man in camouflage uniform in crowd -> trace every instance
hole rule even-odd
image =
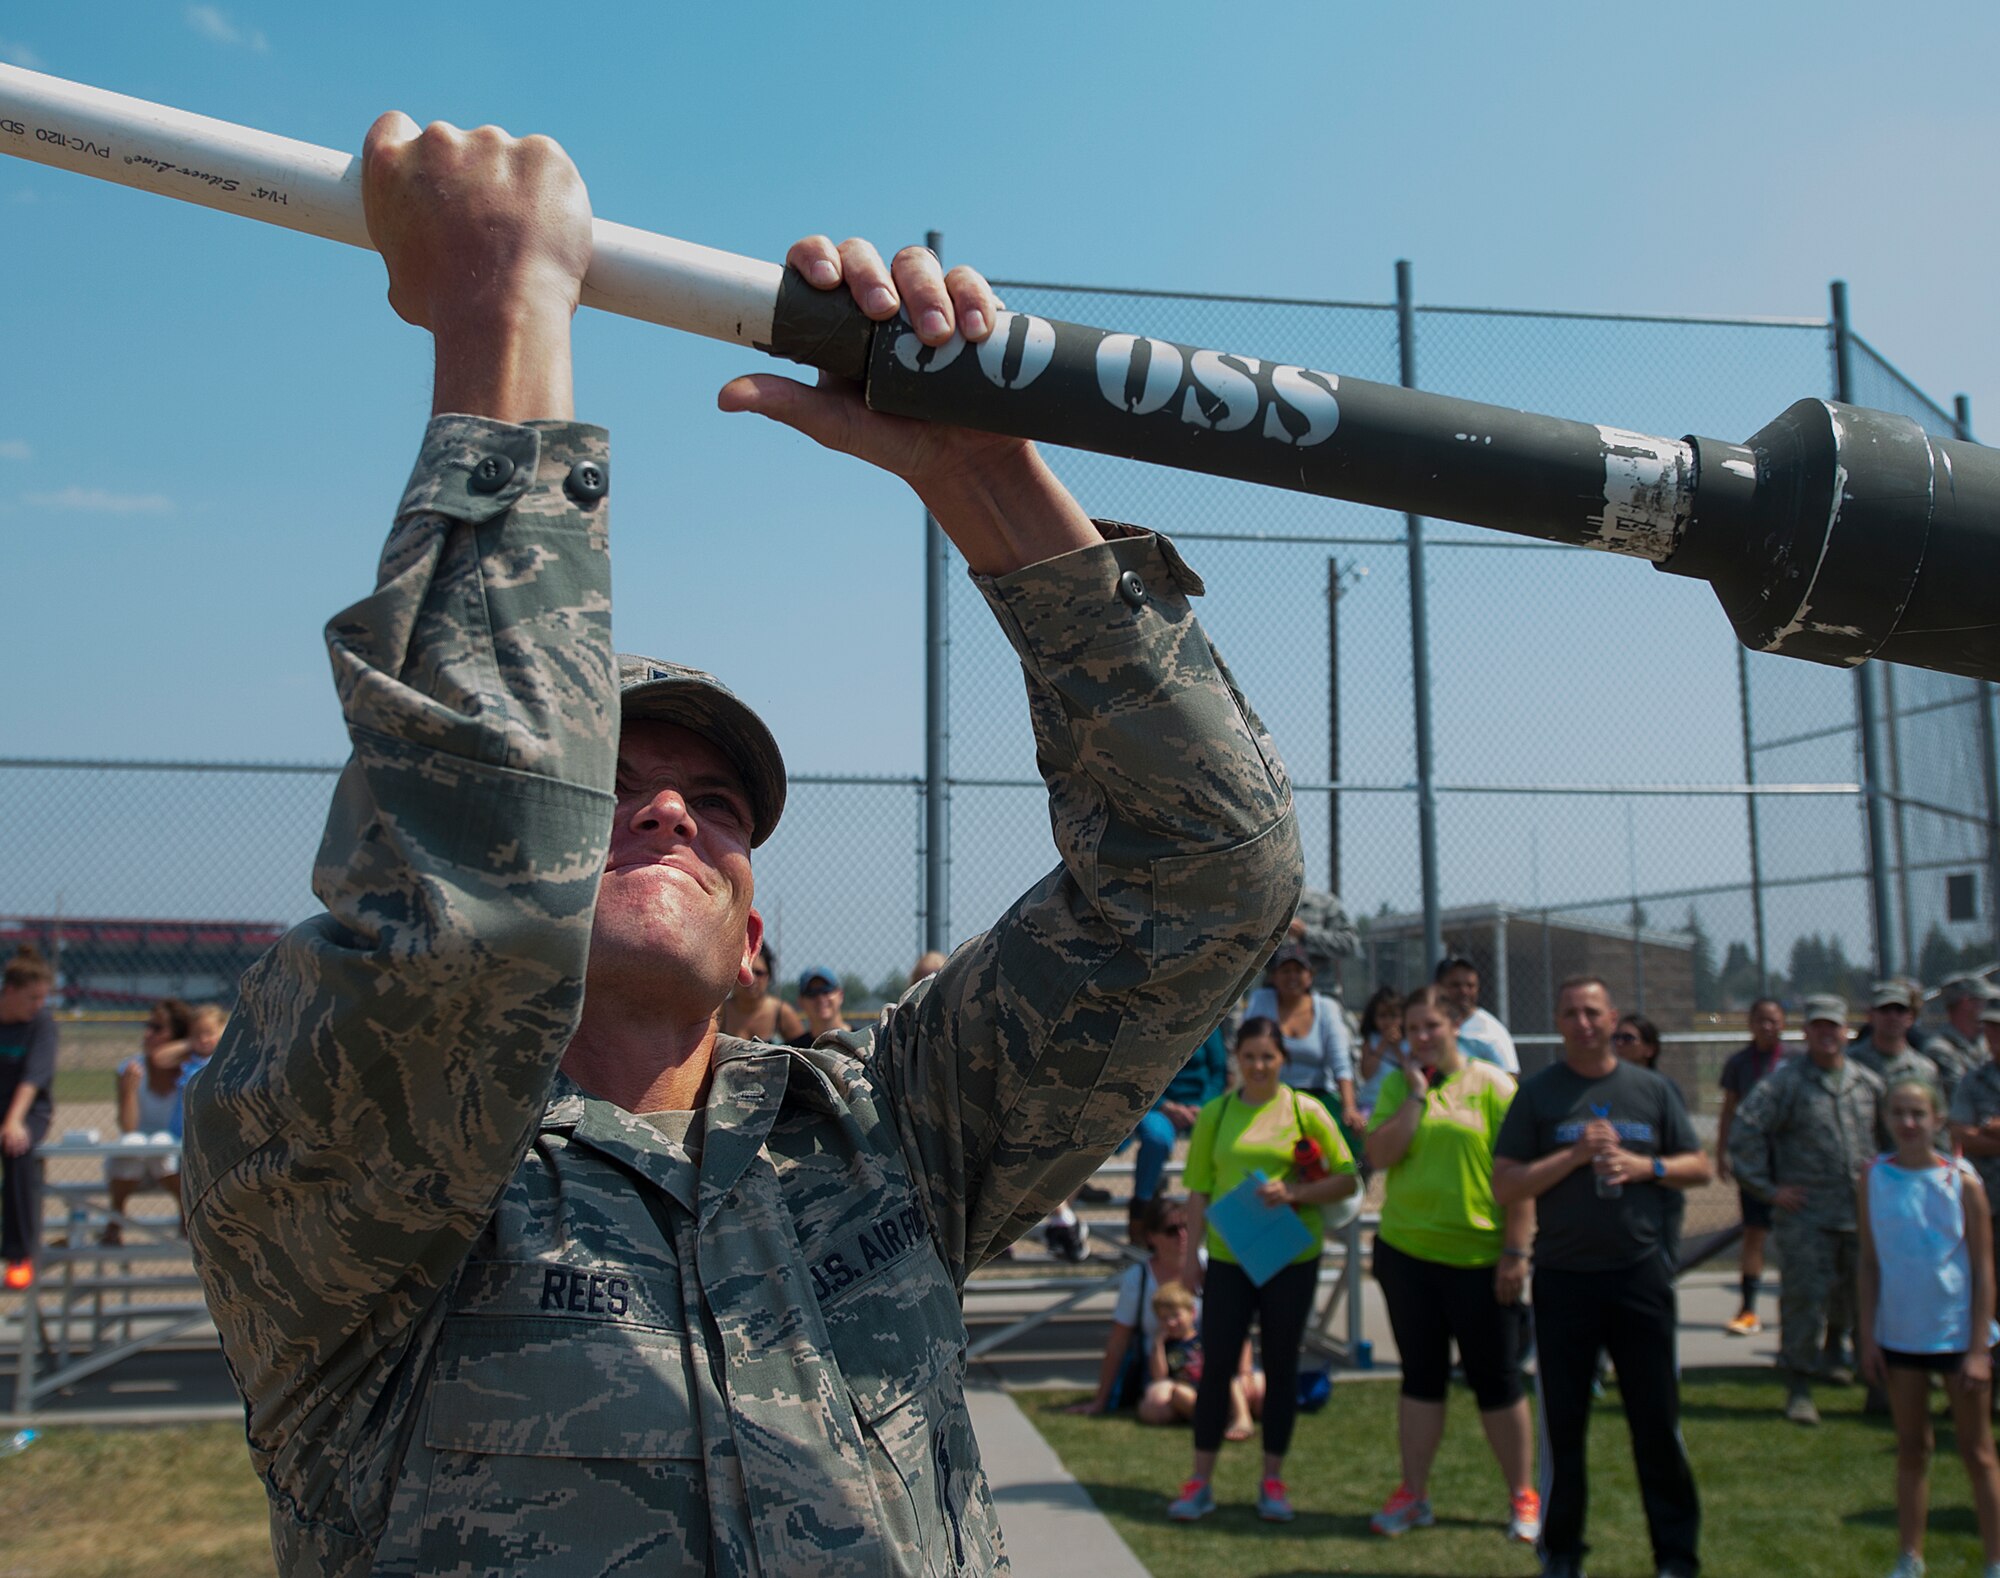
[[[717,1037],[712,1014],[758,954],[749,857],[783,809],[783,761],[757,716],[708,675],[611,651],[606,435],[571,420],[570,321],[591,250],[588,197],[559,147],[383,117],[363,154],[367,217],[400,313],[436,339],[435,412],[369,596],[333,618],[327,639],[352,742],[314,872],[326,913],[295,929],[248,973],[225,1043],[187,1095],[189,1232],[245,1412],[282,1574],[960,1574],[1005,1568],[964,1399],[964,1280],[1093,1170],[1272,951],[1302,880],[1297,828],[1284,768],[1188,608],[1201,583],[1162,538],[1090,522],[1025,443],[875,415],[850,388],[758,376],[725,387],[723,408],[769,415],[908,480],[959,547],[1022,662],[1061,864],[875,1024],[801,1051]],[[993,333],[998,308],[985,281],[912,248],[887,267],[867,244],[808,239],[789,255],[806,282],[851,294],[878,321],[903,308],[925,344]]]
[[[2000,999],[1989,995],[1981,1000],[1982,1053],[1990,1046],[1992,1052],[1959,1082],[1948,1113],[1951,1138],[1977,1170],[1991,1200],[2000,1199]],[[1995,1243],[2000,1246],[2000,1226],[1995,1227]]]
[[[1873,984],[1868,1028],[1845,1049],[1848,1059],[1872,1073],[1886,1087],[1897,1079],[1911,1074],[1939,1084],[1939,1069],[1934,1059],[1916,1047],[1912,1038],[1920,1005],[1920,992],[1911,982],[1895,978]],[[1889,1145],[1886,1127],[1880,1137],[1885,1148]]]
[[[1949,1103],[1962,1081],[1989,1061],[1982,1032],[1981,1015],[1994,993],[1984,980],[1976,976],[1959,976],[1946,981],[1940,988],[1939,1000],[1946,1022],[1923,1040],[1921,1049],[1937,1067],[1941,1090]]]
[[[1813,996],[1806,1000],[1805,1056],[1786,1059],[1754,1089],[1735,1116],[1730,1135],[1730,1164],[1741,1187],[1775,1207],[1774,1243],[1782,1265],[1780,1366],[1789,1373],[1785,1418],[1804,1426],[1820,1422],[1810,1389],[1825,1329],[1838,1330],[1843,1313],[1852,1309],[1858,1252],[1856,1186],[1861,1171],[1875,1153],[1883,1082],[1845,1055],[1847,1005],[1835,996]]]

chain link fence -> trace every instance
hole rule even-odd
[[[1863,761],[1855,673],[1740,651],[1706,587],[1605,555],[1423,523],[1440,899],[1447,947],[1481,962],[1487,1001],[1522,1034],[1553,1031],[1553,983],[1587,969],[1663,1026],[1691,1099],[1711,1104],[1716,1044],[1672,1039],[1735,1028],[1753,996],[1865,987],[1879,963],[1926,980],[1995,962],[1993,740],[1988,686],[1874,663],[1860,672],[1877,689],[1878,751]],[[1409,545],[1401,515],[1054,449],[1051,461],[1092,512],[1169,531],[1209,583],[1200,616],[1277,739],[1300,791],[1309,883],[1339,891],[1366,938],[1340,983],[1350,1004],[1384,981],[1408,987],[1427,977],[1420,898]],[[1835,324],[1827,320],[1698,320],[1416,307],[1416,381],[1456,395],[1648,432],[1744,439],[1798,398],[1836,392]],[[1031,750],[1016,664],[962,576],[949,600],[952,933],[971,931],[1048,862],[1038,786],[1018,775]],[[1000,287],[1009,307],[1393,382],[1401,376],[1394,306],[1184,296],[1012,282]],[[1850,336],[1852,401],[1907,413],[1940,435],[1965,429],[1862,341]],[[1882,846],[1871,855],[1866,785],[1885,808]],[[1889,934],[1876,937],[1876,893],[1888,894]]]
[[[1432,522],[1423,526],[1440,897],[1447,945],[1482,962],[1488,1000],[1524,1035],[1550,1032],[1552,981],[1591,968],[1675,1036],[1731,1027],[1753,995],[1863,986],[1880,961],[1935,982],[1996,961],[1993,706],[1989,685],[1875,664],[1855,673],[1739,651],[1707,588],[1629,561]],[[1273,732],[1299,786],[1310,883],[1340,892],[1367,939],[1342,981],[1348,1000],[1423,977],[1409,544],[1401,515],[1063,450],[1050,458],[1092,511],[1171,532],[1209,583],[1202,619]],[[60,949],[70,1007],[116,1015],[163,994],[227,998],[240,968],[281,929],[316,908],[308,885],[333,766],[0,761],[0,929]],[[926,895],[924,779],[799,776],[784,825],[758,858],[758,889],[785,980],[809,964],[839,970],[855,998],[877,996],[906,973],[932,919],[953,942],[984,926],[1051,865],[1052,852],[1017,663],[965,576],[952,574],[946,600],[949,760],[943,890]],[[1427,388],[1650,432],[1745,438],[1797,398],[1848,383],[1855,402],[1907,412],[1937,434],[1966,428],[1852,334],[1842,375],[1832,322],[1666,319],[1416,307],[1416,377]],[[1387,304],[1257,300],[1007,283],[1009,306],[1387,381],[1399,380],[1398,311]],[[1857,719],[1865,683],[1877,727],[1867,752]]]

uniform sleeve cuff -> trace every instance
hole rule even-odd
[[[996,577],[972,576],[1020,656],[1060,664],[1142,639],[1152,621],[1185,619],[1188,598],[1203,593],[1204,585],[1167,537],[1122,522],[1094,521],[1104,541]]]
[[[553,486],[568,490],[573,502],[586,508],[608,492],[607,431],[589,424],[561,421],[513,424],[471,415],[445,414],[432,417],[396,516],[400,520],[414,513],[434,513],[476,525],[508,511],[534,486]]]

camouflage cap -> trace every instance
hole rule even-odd
[[[1981,1013],[1981,1022],[1989,1024],[2000,1023],[2000,998],[1989,997],[1985,1000]]]
[[[685,726],[722,749],[737,770],[751,799],[754,827],[750,843],[759,846],[769,837],[781,817],[787,794],[787,773],[776,741],[759,716],[714,676],[694,668],[632,654],[618,655],[622,719],[657,719]]]
[[[1915,993],[1908,982],[1894,979],[1873,983],[1871,1006],[1877,1009],[1894,1006],[1901,1007],[1915,1011],[1918,1006]]]
[[[1825,994],[1809,996],[1804,1000],[1804,1019],[1809,1023],[1815,1020],[1829,1020],[1845,1025],[1848,1017],[1848,1005],[1844,999],[1836,995]]]
[[[1985,1003],[1994,1001],[1996,995],[1992,987],[1981,977],[1974,975],[1964,975],[1947,979],[1940,988],[1940,997],[1945,1006],[1952,1006],[1969,998]]]

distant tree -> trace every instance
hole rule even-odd
[[[1933,921],[1920,949],[1918,967],[1921,981],[1934,986],[1956,975],[1983,969],[1993,962],[1990,942],[1977,938],[1962,946],[1952,943],[1937,923]]]
[[[863,977],[852,971],[842,973],[840,982],[845,1004],[865,1003],[874,999],[874,995]]]
[[[1634,930],[1643,929],[1648,925],[1648,916],[1644,906],[1634,899],[1630,906],[1626,924]]]
[[[892,970],[885,974],[875,990],[875,994],[882,1002],[894,1002],[900,998],[908,983],[907,973],[900,971]]]
[[[1698,1011],[1715,1012],[1723,1007],[1720,983],[1715,965],[1713,946],[1694,907],[1690,904],[1684,929],[1693,939],[1691,954],[1692,983],[1695,1005]]]
[[[1754,956],[1746,944],[1739,941],[1728,944],[1719,980],[1719,995],[1725,1008],[1745,1007],[1756,998],[1765,994]]]
[[[1821,993],[1833,993],[1853,998],[1865,991],[1868,981],[1867,972],[1858,969],[1847,960],[1842,941],[1837,934],[1826,937],[1814,933],[1799,936],[1793,944],[1788,971],[1791,989],[1799,997]]]

